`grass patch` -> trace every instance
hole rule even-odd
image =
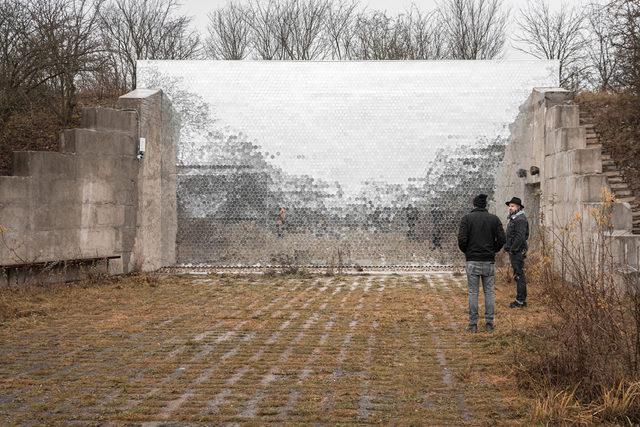
[[[63,423],[73,418],[88,423],[158,420],[170,401],[185,400],[166,418],[167,422],[280,422],[299,424],[318,422],[338,424],[355,422],[421,424],[510,424],[527,422],[535,395],[518,387],[512,362],[520,334],[544,320],[543,306],[537,304],[538,289],[531,287],[531,307],[516,312],[505,309],[514,291],[512,283],[498,282],[496,332],[473,335],[463,332],[467,322],[466,278],[458,276],[370,276],[366,279],[350,276],[237,276],[221,277],[215,276],[131,276],[103,282],[0,291],[0,299],[17,310],[40,310],[47,314],[27,317],[11,315],[0,325],[1,357],[0,385],[10,398],[0,402],[0,424]],[[250,403],[254,406],[255,419],[240,416]],[[223,396],[214,412],[207,411],[212,399]],[[473,418],[465,421],[467,411]]]

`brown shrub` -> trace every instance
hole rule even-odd
[[[37,99],[33,101],[34,105],[30,108],[14,112],[4,123],[0,123],[0,175],[12,175],[13,151],[57,151],[59,147],[59,136],[62,129],[80,126],[80,116],[82,107],[98,106],[114,108],[119,95],[115,94],[87,91],[79,94],[71,123],[65,124],[61,123],[56,114],[44,105],[39,105]]]
[[[533,421],[557,423],[601,421],[640,421],[639,376],[640,350],[640,283],[638,274],[629,272],[616,263],[611,253],[610,216],[613,198],[603,189],[603,205],[592,210],[588,220],[577,215],[569,224],[558,232],[547,230],[548,241],[543,242],[542,255],[537,265],[539,277],[536,282],[540,284],[549,310],[549,322],[527,336],[523,346],[516,356],[520,373],[520,385],[534,390],[539,394],[538,404],[532,410]]]
[[[617,164],[637,198],[640,194],[640,96],[625,93],[585,92],[576,97],[581,109],[594,118],[594,123],[600,136],[600,140],[605,150]]]

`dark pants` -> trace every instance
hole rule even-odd
[[[510,260],[514,275],[514,279],[516,283],[516,302],[521,304],[526,302],[527,294],[525,273],[524,272],[524,261],[526,257],[526,251],[522,251],[518,253],[510,253]]]

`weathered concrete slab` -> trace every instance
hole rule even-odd
[[[5,229],[4,237],[8,247],[0,250],[0,266],[26,265],[26,272],[33,266],[60,261],[119,258],[110,262],[109,271],[122,273],[134,270],[154,270],[170,262],[176,234],[166,227],[167,218],[175,217],[175,146],[174,133],[178,130],[171,105],[159,90],[151,93],[126,96],[127,101],[138,104],[139,108],[127,111],[101,108],[84,109],[83,128],[63,131],[60,141],[60,152],[19,152],[14,155],[14,177],[0,177],[0,223]],[[150,151],[141,161],[137,157],[140,115],[145,117],[143,121]],[[155,186],[150,182],[154,179],[164,184]],[[151,101],[137,96],[152,96]],[[149,239],[149,244],[135,244]]]

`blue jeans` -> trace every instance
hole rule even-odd
[[[480,279],[482,283],[484,293],[485,313],[485,324],[493,324],[494,316],[495,292],[494,288],[495,278],[495,265],[493,262],[475,261],[467,261],[466,268],[468,282],[469,302],[469,325],[477,325],[478,317],[478,298]]]

